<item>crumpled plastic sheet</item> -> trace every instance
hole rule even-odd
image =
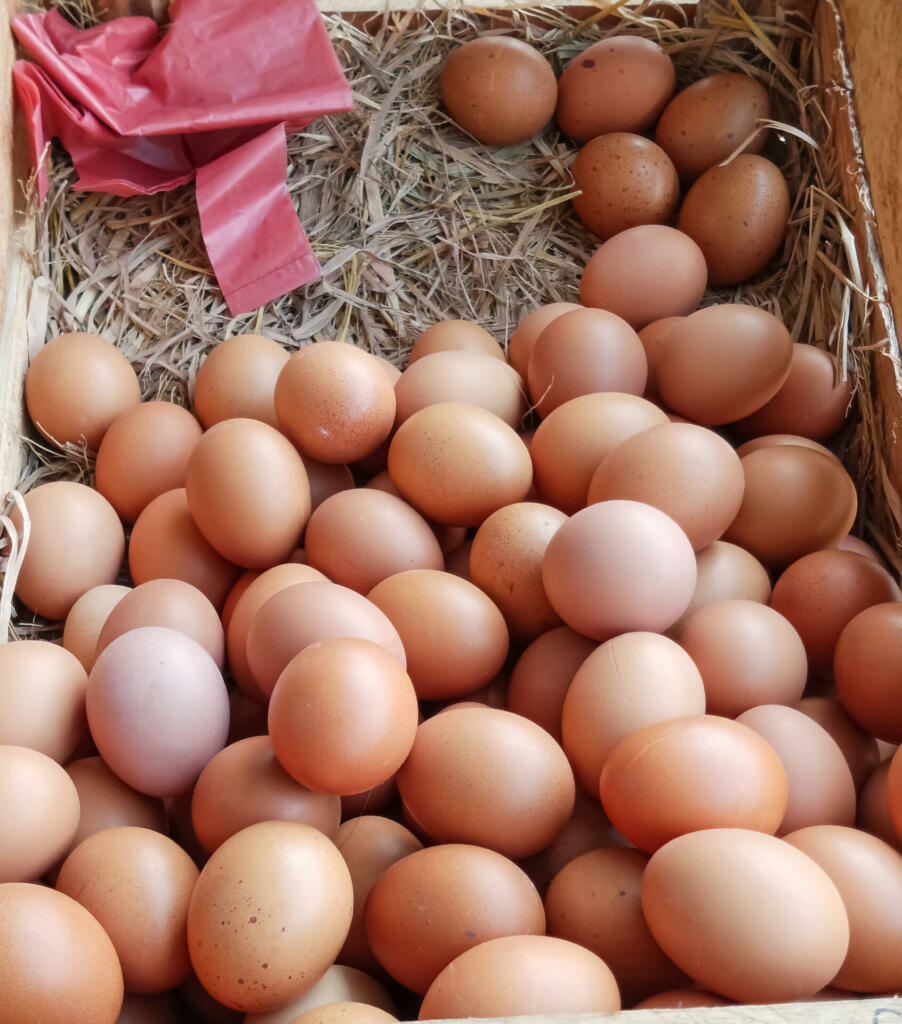
[[[43,158],[47,141],[56,136],[68,151],[78,173],[77,189],[127,196],[171,190],[194,179],[201,227],[210,260],[233,316],[250,311],[320,276],[320,268],[293,207],[286,183],[287,134],[301,130],[319,116],[352,108],[351,93],[314,0],[174,0],[169,11],[173,25],[161,39],[155,21],[140,17],[121,18],[87,30],[76,29],[56,10],[14,18],[13,30],[31,61],[19,60],[13,66],[14,83],[25,117],[41,200],[49,186]]]

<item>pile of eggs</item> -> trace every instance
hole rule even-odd
[[[404,371],[352,344],[321,340],[292,354],[261,335],[237,335],[218,344],[198,369],[191,412],[166,401],[142,401],[136,372],[114,345],[89,333],[55,337],[33,358],[26,380],[27,412],[47,441],[96,452],[94,486],[63,480],[34,486],[13,518],[27,544],[15,584],[21,609],[64,624],[62,643],[23,639],[0,648],[0,1020],[57,1022],[176,1021],[182,1005],[199,1021],[281,1024],[377,1024],[419,1014],[420,1019],[612,1012],[618,1009],[837,998],[902,989],[902,764],[902,593],[877,552],[849,533],[858,511],[854,484],[827,442],[845,425],[853,393],[826,351],[797,343],[771,312],[735,303],[696,308],[712,272],[711,255],[640,273],[631,292],[615,276],[630,263],[622,253],[598,271],[606,247],[638,232],[679,230],[643,223],[615,234],[588,263],[580,304],[555,303],[528,312],[503,348],[477,323],[443,320],[418,336]],[[570,134],[599,134],[572,81],[603,66],[606,42],[585,52],[545,96]]]

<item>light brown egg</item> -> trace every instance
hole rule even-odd
[[[536,341],[545,327],[558,317],[581,308],[578,304],[566,302],[556,302],[541,306],[522,317],[508,342],[508,360],[515,371],[525,380],[527,374],[529,360]]]
[[[244,334],[230,337],[215,346],[198,369],[193,396],[195,410],[204,427],[208,428],[223,420],[234,418],[247,418],[259,420],[274,427],[278,427],[273,398],[277,378],[289,357],[288,352],[272,339],[256,334]]]
[[[540,896],[524,872],[513,862],[495,852],[477,846],[450,844],[431,847],[411,853],[388,867],[372,887],[365,909],[365,929],[373,954],[394,979],[415,992],[424,993],[437,975],[460,953],[490,939],[506,935],[544,933],[545,917]]]
[[[759,154],[766,139],[766,130],[758,130],[758,121],[770,118],[770,99],[764,87],[751,75],[724,72],[702,78],[676,94],[664,110],[656,126],[655,141],[668,153],[683,181],[689,183],[710,168],[726,159],[752,135],[742,152]]]
[[[898,699],[900,671],[900,638],[902,634],[902,602],[875,604],[856,615],[843,630],[836,645],[833,665],[838,699],[858,725],[879,739],[895,743],[902,741],[902,707]]]
[[[137,992],[162,992],[184,982],[191,970],[186,939],[186,925],[188,906],[199,871],[186,852],[170,839],[156,831],[130,826],[104,830],[87,838],[71,852],[62,866],[56,884],[57,890],[77,901],[97,919],[112,941],[121,965],[126,989]]]
[[[436,352],[454,350],[462,350],[489,355],[502,361],[506,358],[501,347],[492,335],[478,324],[464,320],[451,319],[437,322],[422,332],[413,343],[409,358],[411,364],[428,355]]]
[[[658,402],[659,398],[657,383],[657,363],[664,348],[673,326],[683,318],[677,316],[669,316],[651,322],[637,332],[644,347],[648,364],[648,376],[644,396],[651,401]]]
[[[354,488],[354,477],[347,465],[323,463],[308,457],[302,459],[307,473],[311,496],[311,507],[314,511],[325,501],[333,495]]]
[[[15,593],[26,606],[37,614],[52,619],[64,619],[78,598],[95,586],[112,583],[118,574],[125,548],[123,528],[114,510],[107,500],[87,486],[70,481],[53,481],[36,487],[25,495],[24,501],[30,521],[30,537],[17,579]],[[14,526],[21,537],[23,525],[19,510],[14,508],[11,517]]]
[[[902,841],[894,826],[890,805],[888,777],[892,761],[887,760],[879,764],[870,775],[859,793],[856,820],[856,827],[876,836],[895,849],[902,851]]]
[[[0,744],[25,747],[38,751],[61,763],[69,757],[86,732],[85,699],[87,676],[83,667],[75,656],[60,646],[41,640],[20,640],[0,644]]]
[[[529,1014],[569,1014],[592,1013],[605,1015],[619,1010],[621,1003],[616,981],[608,966],[592,952],[577,944],[546,935],[518,935],[491,940],[463,953],[444,969],[427,991],[419,1015],[419,1020],[484,1017],[505,1017]]]
[[[422,699],[438,699],[462,696],[495,678],[508,654],[508,630],[501,612],[488,596],[473,584],[449,573],[431,570],[411,570],[388,578],[368,593],[368,600],[387,617],[399,635],[407,656],[407,667],[418,697]]]
[[[144,508],[155,498],[169,490],[184,487],[189,455],[202,435],[201,425],[187,410],[168,401],[151,401],[128,408],[110,424],[99,447],[96,463],[96,488],[112,505],[121,519],[132,524]]]
[[[4,983],[0,992],[0,1019],[11,1022],[40,1021],[44,1024],[116,1024],[123,999],[122,973],[111,941],[95,918],[76,902],[50,888],[33,884],[0,884],[0,955],[2,959]]]
[[[828,448],[813,440],[796,435],[784,434],[776,434],[774,435],[764,435],[745,442],[737,447],[737,454],[742,458],[762,448],[778,446],[796,446],[806,448],[828,456],[838,461],[838,457]]]
[[[696,584],[695,556],[688,538],[676,523],[660,510],[632,501],[606,501],[577,512],[557,532],[549,544],[543,564],[543,582],[551,605],[571,629],[600,641],[620,633],[640,630],[665,631],[685,612]]]
[[[705,714],[705,695],[701,676],[689,656],[673,641],[653,633],[633,632],[615,637],[591,652],[575,673],[562,708],[562,729],[563,745],[579,781],[589,795],[597,795],[601,771],[608,757],[621,740],[637,729],[673,718]]]
[[[328,1004],[303,1012],[293,1019],[292,1024],[389,1024],[399,1019],[377,1007],[361,1003],[348,1001]]]
[[[506,711],[487,708],[452,709],[421,724],[411,754],[397,775],[397,782],[404,805],[418,824],[438,842],[474,842],[516,859],[535,854],[553,840],[573,811],[575,786],[572,772],[561,747],[537,724]]]
[[[191,516],[185,489],[177,489],[165,493],[149,504],[137,519],[130,536],[128,555],[130,573],[136,585],[155,579],[166,578],[181,579],[202,591],[216,608],[221,608],[230,589],[242,571],[212,547],[203,536]]]
[[[397,1009],[392,998],[382,985],[368,974],[354,968],[335,964],[328,968],[319,980],[302,995],[280,1008],[264,1012],[248,1014],[243,1019],[246,1024],[292,1024],[298,1014],[339,1002],[351,1001],[368,1005],[390,1014],[395,1014]]]
[[[77,791],[68,775],[57,763],[42,753],[21,746],[1,745],[0,750],[0,818],[4,823],[4,841],[0,850],[0,883],[27,881],[41,877],[69,848],[78,826],[80,810]]]
[[[644,390],[647,374],[647,364],[643,348],[634,330],[618,316],[603,309],[579,309],[556,318],[542,331],[533,348],[527,375],[530,398],[543,418],[570,399],[595,392],[621,392],[639,395]]]
[[[692,989],[673,989],[662,992],[648,998],[636,1004],[632,1009],[680,1009],[730,1006],[732,1002],[706,990],[694,988]]]
[[[641,901],[641,880],[649,856],[637,849],[595,849],[578,857],[565,866],[552,881],[545,898],[548,933],[587,948],[603,960],[614,974],[624,1003],[632,1005],[649,995],[680,984],[685,976],[663,953],[649,931],[642,914]]]
[[[532,481],[532,469],[528,450],[514,430],[487,410],[461,403],[443,403],[425,408],[412,415],[397,431],[389,447],[388,468],[392,480],[404,498],[426,516],[440,523],[458,526],[476,526],[500,507],[524,499]]]
[[[671,635],[677,636],[690,616],[700,609],[716,602],[737,599],[769,604],[771,596],[771,585],[769,576],[763,565],[744,549],[725,541],[717,541],[708,547],[696,553],[697,577],[695,592],[685,613],[670,630]]]
[[[548,602],[542,582],[542,562],[549,540],[567,519],[565,514],[549,506],[533,502],[523,502],[509,505],[492,514],[478,529],[472,543],[470,558],[470,579],[491,598],[502,612],[512,636],[520,643],[528,643],[544,632],[560,624],[560,619]]]
[[[409,569],[443,569],[444,563],[441,548],[427,521],[401,498],[374,488],[357,488],[332,496],[312,515],[305,534],[305,545],[310,565],[320,570],[332,581],[365,594],[389,576]]]
[[[122,598],[130,592],[131,588],[114,584],[106,584],[93,588],[85,593],[74,603],[67,616],[62,640],[63,646],[79,660],[86,672],[90,672],[95,659],[97,640],[109,614]]]
[[[455,48],[446,59],[441,74],[442,99],[450,115],[464,131],[487,145],[510,146],[528,141],[544,129],[554,114],[558,91],[556,78],[551,66],[539,51],[522,40],[509,36],[487,35],[469,41]]]
[[[111,343],[95,334],[76,332],[63,334],[47,342],[31,361],[25,380],[25,400],[30,418],[43,436],[59,445],[69,443],[86,446],[88,450],[96,451],[108,427],[119,414],[140,401],[140,388],[138,379],[127,358]]]
[[[350,344],[328,341],[308,345],[292,356],[279,375],[275,391],[275,404],[279,425],[304,454],[327,463],[348,463],[369,455],[389,436],[395,416],[395,400],[393,387],[385,372],[370,354]]]
[[[792,708],[774,704],[754,707],[738,717],[737,722],[758,733],[776,752],[785,770],[788,786],[788,800],[785,814],[777,832],[780,836],[811,825],[833,824],[850,825],[854,822],[856,803],[855,785],[847,762],[840,748],[829,734],[811,718]]]
[[[586,227],[600,238],[606,239],[620,232],[642,224],[664,224],[668,222],[679,201],[679,179],[671,160],[661,148],[644,137],[624,132],[614,132],[593,138],[579,151],[572,167],[575,187],[582,193],[572,199],[574,211]]]
[[[661,224],[647,224],[630,228],[609,239],[591,257],[582,275],[580,287],[581,302],[586,306],[606,310],[620,317],[636,330],[664,317],[689,315],[696,310],[706,287],[707,276],[704,256],[695,242],[686,234]]]
[[[306,789],[287,774],[276,758],[269,736],[257,735],[232,743],[214,755],[202,770],[194,787],[191,804],[191,819],[197,839],[206,851],[211,853],[227,839],[244,828],[259,821],[276,820],[294,821],[314,827],[330,838],[335,838],[341,815],[341,800],[336,796]]]
[[[329,839],[312,827],[292,822],[268,822],[253,824],[225,841],[213,854],[200,875],[188,909],[187,939],[193,967],[204,987],[224,1005],[249,1012],[277,1008],[307,991],[333,962],[345,938],[351,920],[353,896],[350,876],[341,855]]]
[[[615,36],[596,42],[568,63],[559,81],[556,117],[560,130],[579,142],[615,131],[640,132],[653,124],[674,93],[675,71],[671,60],[655,42],[636,36]]]
[[[631,394],[610,392],[584,395],[556,407],[540,424],[530,444],[536,487],[542,498],[570,515],[585,507],[588,487],[595,469],[606,455],[635,434],[668,422],[667,415],[650,402]]]

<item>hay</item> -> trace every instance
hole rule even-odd
[[[142,199],[72,192],[75,175],[63,152],[54,151],[51,192],[39,215],[39,244],[32,258],[47,317],[35,317],[33,344],[64,330],[90,330],[116,341],[139,369],[144,394],[188,403],[199,362],[219,339],[244,331],[260,331],[292,349],[315,339],[344,338],[401,364],[416,334],[437,319],[456,317],[478,321],[504,343],[521,316],[541,303],[577,300],[580,271],[598,243],[573,216],[571,164],[577,149],[552,126],[530,144],[502,149],[485,148],[459,131],[438,106],[438,74],[452,47],[484,30],[515,33],[540,49],[558,70],[593,40],[622,32],[655,38],[673,58],[680,87],[712,71],[733,70],[757,77],[771,93],[775,120],[767,153],[781,164],[795,199],[780,269],[747,285],[707,292],[705,302],[739,301],[764,307],[782,318],[796,340],[818,344],[836,353],[845,372],[858,383],[860,422],[855,443],[847,446],[861,485],[862,519],[898,568],[899,502],[883,469],[864,351],[883,340],[872,336],[872,301],[863,283],[848,211],[843,207],[840,171],[817,87],[819,53],[807,25],[794,14],[752,21],[734,1],[701,3],[696,24],[688,26],[678,5],[654,2],[654,18],[621,4],[581,21],[564,12],[535,8],[491,14],[448,8],[431,20],[407,11],[371,18],[368,26],[326,14],[329,31],[354,91],[355,111],[319,120],[289,142],[289,189],[324,271],[322,279],[249,315],[231,318],[210,270],[199,234],[191,187]],[[22,489],[55,477],[90,478],[91,466],[83,452],[63,452],[30,441]],[[65,0],[65,8],[85,24],[86,0]],[[24,610],[13,629],[32,636],[35,626]]]

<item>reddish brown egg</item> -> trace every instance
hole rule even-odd
[[[500,345],[490,333],[479,325],[469,321],[452,319],[440,321],[423,331],[414,341],[409,358],[410,365],[427,355],[442,351],[461,350],[486,354],[503,361],[505,357]]]
[[[131,591],[129,587],[112,584],[105,584],[91,589],[84,594],[74,603],[67,616],[62,640],[63,646],[79,660],[86,672],[90,672],[95,659],[97,640],[109,614],[122,598]]]
[[[648,364],[648,375],[644,395],[651,401],[657,402],[659,398],[657,383],[657,363],[664,348],[673,326],[682,318],[678,316],[669,316],[651,322],[639,330],[638,335],[644,347]]]
[[[245,334],[229,337],[215,346],[198,369],[194,391],[194,410],[206,429],[225,419],[246,418],[259,420],[274,427],[278,426],[274,404],[274,393],[276,381],[289,356],[285,349],[273,340],[257,334]]]
[[[881,566],[885,565],[882,557],[875,547],[855,535],[849,534],[839,540],[834,546],[836,549],[850,552],[858,554],[875,562]]]
[[[697,580],[694,594],[687,610],[669,632],[675,636],[679,634],[689,617],[701,608],[720,601],[739,599],[768,604],[771,597],[771,585],[769,576],[763,565],[753,556],[743,549],[725,541],[717,541],[710,546],[696,553]]]
[[[891,766],[891,759],[879,764],[870,775],[859,793],[856,820],[856,827],[878,837],[895,849],[902,850],[902,841],[894,825],[889,796],[889,773]]]
[[[876,737],[894,743],[902,741],[902,704],[899,699],[902,666],[902,603],[895,602],[874,605],[855,616],[843,630],[836,645],[833,665],[838,699],[858,725]]]
[[[837,456],[828,448],[813,440],[796,435],[784,434],[777,434],[773,435],[765,435],[745,442],[737,447],[737,454],[742,458],[762,448],[777,446],[797,446],[818,452],[838,461]]]
[[[711,1008],[732,1005],[730,1000],[725,999],[709,991],[694,988],[692,989],[673,989],[658,993],[636,1004],[632,1009],[670,1009]]]
[[[307,473],[311,496],[311,508],[315,511],[322,503],[335,494],[354,488],[354,477],[347,465],[323,463],[313,459],[308,456],[302,460]]]
[[[546,326],[563,314],[581,308],[578,304],[566,302],[557,302],[541,306],[521,318],[508,343],[508,360],[515,371],[525,380],[527,374],[529,361],[536,341]],[[412,352],[411,363],[414,357]]]

